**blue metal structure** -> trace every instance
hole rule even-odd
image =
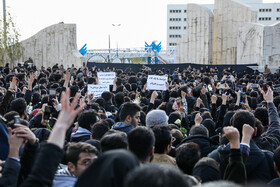
[[[159,58],[158,60],[159,53],[161,50],[162,49],[161,42],[158,44],[154,43],[156,42],[154,40],[150,46],[146,41],[145,44],[145,50],[148,54],[147,61],[148,64],[151,64],[152,62],[152,52],[153,52],[155,56],[155,61],[154,59],[155,64],[158,64],[159,62]]]

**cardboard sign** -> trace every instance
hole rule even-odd
[[[98,81],[99,83],[97,84],[104,85],[113,85],[113,84],[115,77],[116,77],[115,72],[97,72]]]
[[[92,94],[92,93],[94,94],[94,98],[101,97],[101,94],[106,91],[110,91],[110,86],[108,85],[97,85],[89,84],[88,87],[88,94]]]
[[[150,90],[166,90],[166,88],[167,76],[162,76],[152,75],[148,75],[147,84],[147,89]]]

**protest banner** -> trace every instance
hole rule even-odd
[[[89,84],[88,87],[88,95],[93,94],[94,94],[94,98],[101,97],[101,94],[106,91],[110,91],[110,89],[109,85],[97,85]]]
[[[150,90],[166,90],[166,86],[167,78],[166,76],[148,75],[147,84],[147,89]]]
[[[116,76],[115,73],[116,72],[97,72],[98,82],[98,84],[103,85],[113,85],[114,80]]]

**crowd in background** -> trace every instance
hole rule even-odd
[[[0,186],[52,186],[56,187],[73,186],[151,187],[168,186],[242,186],[250,184],[254,186],[280,185],[280,124],[279,116],[280,105],[280,72],[278,68],[273,74],[266,65],[264,72],[252,71],[235,72],[230,68],[225,69],[213,68],[206,66],[196,69],[189,66],[182,69],[178,68],[174,70],[150,68],[144,65],[136,73],[129,69],[106,68],[102,69],[95,66],[90,69],[84,64],[80,67],[72,66],[68,68],[57,64],[52,67],[37,67],[30,62],[11,68],[8,64],[0,69]],[[97,72],[115,72],[116,76],[110,90],[102,93],[101,97],[97,97],[93,94],[88,94],[88,84],[99,84]],[[147,79],[149,75],[167,76],[166,91],[147,90]]]

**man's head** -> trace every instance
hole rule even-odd
[[[191,175],[192,173],[193,168],[200,158],[200,151],[199,147],[196,143],[190,142],[192,143],[186,143],[179,146],[176,150],[176,162],[179,168],[186,174],[187,174]]]
[[[22,119],[23,119],[26,114],[26,109],[27,105],[25,99],[21,98],[17,98],[11,102],[11,110],[14,111],[18,112],[18,113]]]
[[[126,122],[124,123],[130,124],[136,127],[140,121],[140,111],[141,109],[137,104],[133,103],[124,103],[122,106],[119,116],[121,122]]]
[[[128,138],[129,150],[133,152],[139,159],[142,162],[148,162],[153,155],[154,151],[155,138],[152,130],[145,127],[137,127],[128,133]]]
[[[97,113],[93,110],[86,110],[82,112],[78,117],[78,122],[79,126],[88,130],[91,131],[91,129],[93,125],[97,120]]]
[[[73,143],[69,145],[66,152],[66,156],[68,168],[71,173],[75,176],[78,177],[93,161],[98,155],[98,150],[93,146],[87,143],[81,142],[77,142],[79,143]]]
[[[193,126],[190,130],[190,136],[197,135],[202,135],[208,137],[209,137],[209,133],[207,128],[205,126],[201,125],[197,125]]]
[[[231,121],[231,125],[236,128],[237,128],[240,134],[240,137],[242,137],[242,133],[243,125],[246,124],[250,125],[251,127],[255,128],[255,118],[253,114],[252,113],[245,110],[240,110],[236,112],[232,117]]]
[[[157,125],[168,125],[168,117],[165,112],[166,111],[160,110],[153,110],[149,112],[146,117],[146,126],[150,128],[151,128]]]
[[[101,96],[105,101],[107,103],[112,103],[112,94],[110,92],[106,91],[104,92],[103,92]]]
[[[102,152],[105,152],[110,150],[119,149],[127,149],[128,145],[128,142],[126,133],[118,131],[112,131],[110,130],[102,137],[101,142],[100,140]]]
[[[91,130],[92,134],[92,138],[96,140],[101,140],[101,139],[106,132],[109,131],[109,125],[107,121],[104,120],[100,120],[94,124]]]
[[[167,154],[170,151],[171,147],[171,141],[172,139],[171,130],[168,126],[164,125],[158,125],[152,128],[152,129],[154,133],[155,137],[155,153],[163,154]]]
[[[254,116],[261,121],[263,126],[268,126],[269,122],[269,119],[268,112],[267,108],[262,107],[258,107],[258,109],[257,107],[254,113]]]

